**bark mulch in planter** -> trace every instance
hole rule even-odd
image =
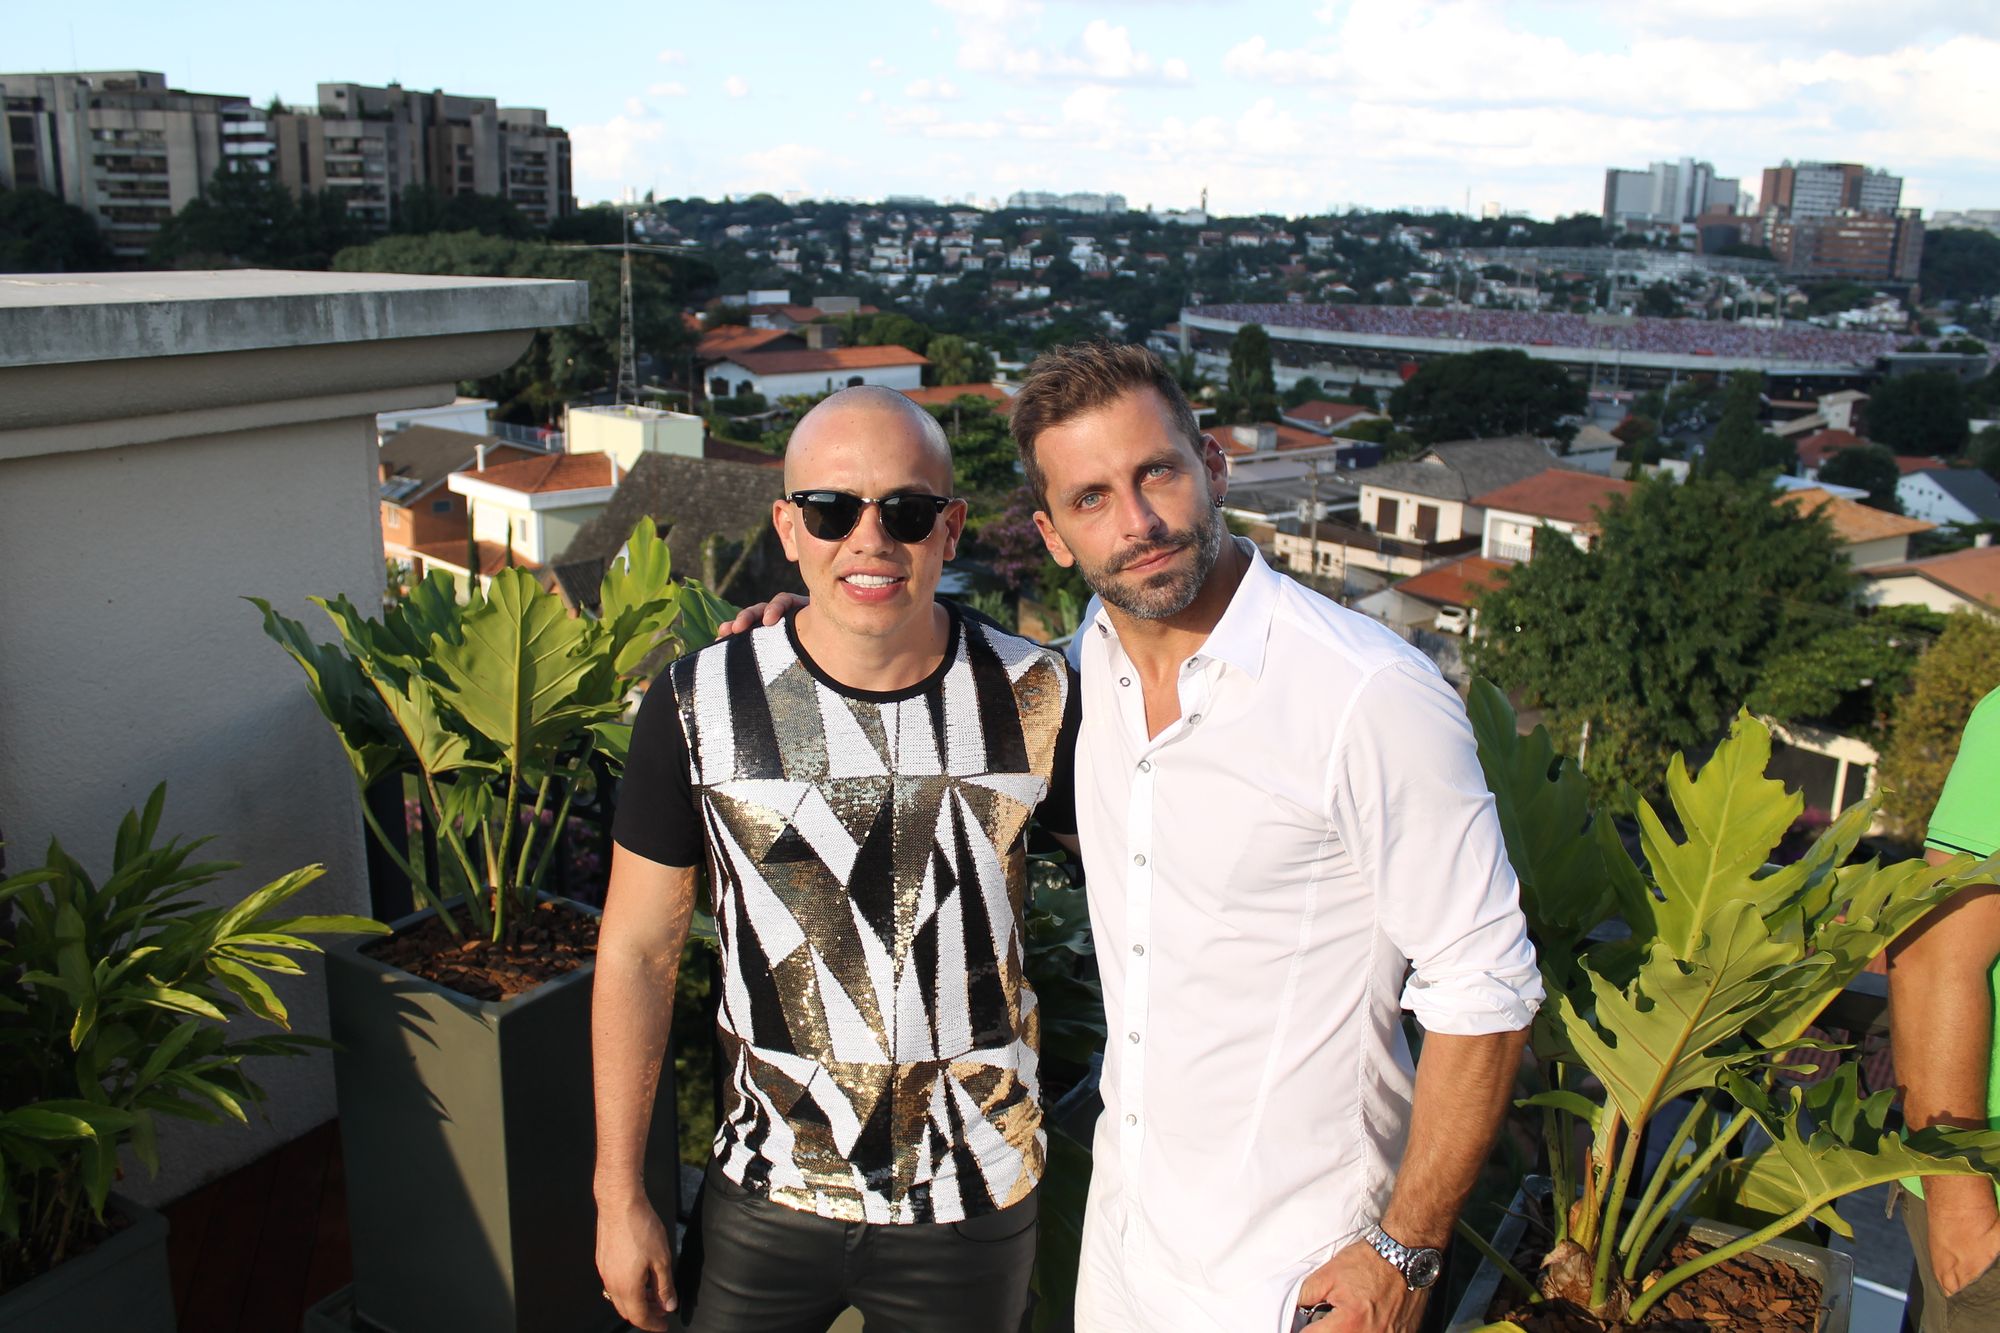
[[[1819,1280],[1784,1262],[1746,1253],[1709,1268],[1678,1285],[1654,1304],[1638,1325],[1596,1319],[1572,1301],[1552,1300],[1533,1304],[1520,1299],[1516,1289],[1504,1281],[1488,1320],[1511,1320],[1530,1333],[1598,1333],[1635,1328],[1652,1333],[1714,1333],[1718,1330],[1745,1330],[1757,1333],[1812,1333],[1817,1324],[1820,1292]],[[1511,1261],[1530,1280],[1538,1279],[1550,1232],[1545,1204]],[[1669,1245],[1664,1263],[1651,1275],[1655,1278],[1706,1252],[1709,1247],[1682,1235]]]
[[[547,901],[537,903],[531,916],[509,928],[498,944],[472,933],[462,908],[455,913],[462,934],[455,939],[434,914],[408,929],[364,947],[363,952],[376,959],[476,999],[494,1002],[510,998],[577,969],[594,958],[598,935],[598,917]]]

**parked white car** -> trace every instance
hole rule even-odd
[[[1434,628],[1437,632],[1461,635],[1466,634],[1470,626],[1470,613],[1467,608],[1458,606],[1447,606],[1440,610],[1435,619]]]

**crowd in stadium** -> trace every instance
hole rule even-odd
[[[1776,361],[1843,364],[1867,363],[1896,349],[1895,335],[1800,328],[1765,328],[1737,323],[1649,318],[1597,323],[1584,315],[1529,312],[1444,310],[1396,306],[1251,304],[1202,305],[1187,312],[1193,316],[1261,324],[1277,339],[1289,327],[1357,334],[1456,340],[1485,344],[1613,350],[1637,354],[1711,355]]]

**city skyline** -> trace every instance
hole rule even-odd
[[[467,32],[441,14],[364,2],[302,42],[245,31],[235,10],[208,3],[163,10],[108,0],[82,26],[48,12],[26,16],[10,30],[10,69],[160,69],[174,87],[311,105],[319,82],[404,83],[543,108],[573,136],[576,196],[582,205],[652,189],[663,197],[753,192],[870,199],[896,194],[985,202],[1021,190],[1118,192],[1136,207],[1192,207],[1205,187],[1216,212],[1302,214],[1346,207],[1501,208],[1541,217],[1600,209],[1605,167],[1693,156],[1748,182],[1785,159],[1865,162],[1905,176],[1904,203],[1930,211],[2000,204],[2000,145],[1979,132],[1978,91],[2000,55],[2000,11],[1926,0],[1895,8],[1851,0],[1777,0],[1745,9],[1719,0],[1654,0],[1633,16],[1565,0],[1337,0],[1229,5],[1177,0],[1069,4],[1054,0],[948,0],[842,9],[779,3],[752,29],[723,11],[666,14],[626,4],[595,11],[573,39],[550,38],[547,12],[495,5]]]

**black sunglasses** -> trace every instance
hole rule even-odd
[[[915,545],[924,541],[933,533],[938,516],[953,502],[953,498],[921,493],[906,493],[875,499],[832,490],[811,490],[792,493],[786,498],[798,508],[806,531],[815,538],[828,541],[841,541],[854,530],[866,505],[877,506],[884,531],[898,543]]]

